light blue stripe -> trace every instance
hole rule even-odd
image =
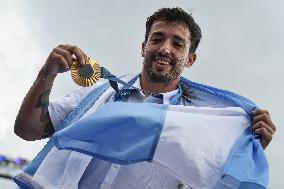
[[[108,82],[107,82],[103,84],[89,93],[77,106],[68,116],[62,123],[58,128],[61,130],[64,128],[65,128],[78,120],[92,107],[99,98],[109,87],[110,86]]]
[[[133,103],[116,102],[112,103],[108,103],[91,115],[60,131],[54,135],[55,146],[60,149],[67,149],[76,151],[90,155],[101,159],[120,164],[128,164],[143,161],[148,161],[152,160],[156,147],[158,143],[165,119],[166,105],[150,103],[146,104],[142,103]]]
[[[188,85],[191,88],[199,90],[204,92],[218,97],[221,98],[229,100],[236,104],[240,107],[243,108],[252,118],[252,111],[256,109],[257,107],[257,105],[255,103],[244,97],[235,93],[225,90],[220,89],[205,85],[194,82],[187,79],[183,77],[181,77],[181,81]]]
[[[23,171],[31,176],[33,176],[36,171],[41,163],[42,163],[43,160],[50,151],[54,146],[54,142],[53,142],[52,138],[51,138],[44,147],[38,154],[27,166],[23,168]]]
[[[269,179],[269,166],[260,142],[252,135],[252,131],[249,126],[244,132],[240,138],[237,143],[232,149],[229,156],[224,168],[224,173],[223,177],[231,176],[231,177],[240,182],[240,184],[245,183],[254,183],[263,186],[265,189],[268,185]],[[232,179],[228,181],[231,182]]]
[[[263,189],[267,188],[265,187],[253,182],[241,182],[233,177],[226,175],[226,176],[222,178],[221,182],[220,182],[213,188],[216,189]]]

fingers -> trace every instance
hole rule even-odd
[[[265,113],[269,115],[269,114],[268,110],[258,108],[258,110],[257,108],[254,112],[253,110],[253,115],[257,115]]]
[[[253,124],[252,128],[255,133],[256,134],[261,135],[262,139],[261,140],[262,147],[265,149],[271,141],[276,130],[276,126],[273,123],[268,111],[263,109],[258,109],[253,112],[253,118],[252,122]]]
[[[267,110],[259,109],[258,109],[253,112],[253,122],[252,120],[253,125],[254,125],[259,122],[263,122],[267,124],[269,127],[270,128],[275,132],[276,131],[276,127],[273,123],[268,111]]]
[[[59,45],[58,47],[64,50],[69,52],[71,60],[72,60],[72,55],[75,55],[76,59],[79,63],[83,65],[84,64],[88,61],[88,57],[87,56],[79,47],[70,45],[68,44],[64,45]]]
[[[68,62],[61,54],[54,52],[52,52],[50,56],[53,57],[54,60],[57,60],[57,62],[60,62],[59,67],[59,72],[63,72],[69,70],[69,66]]]
[[[255,123],[252,128],[255,132],[255,134],[257,130],[265,130],[269,133],[273,135],[274,133],[274,131],[269,125],[262,121],[258,121],[260,122]]]
[[[67,63],[68,67],[72,65],[73,63],[72,56],[70,52],[61,48],[59,46],[55,48],[54,47],[53,53],[55,53],[59,56],[63,58],[64,62]]]
[[[40,74],[47,78],[56,76],[58,73],[62,73],[69,70],[71,65],[73,65],[74,59],[75,56],[75,60],[79,63],[83,65],[84,64],[88,61],[88,59],[86,55],[81,49],[76,46],[74,46],[66,44],[67,45],[60,45],[54,48],[50,54],[40,72]]]
[[[262,136],[261,141],[260,141],[263,148],[264,149],[268,146],[271,141],[273,137],[273,134],[269,132],[269,131],[262,127],[257,129],[256,128],[255,133]]]

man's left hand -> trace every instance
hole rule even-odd
[[[276,126],[273,123],[268,111],[263,109],[255,109],[257,110],[253,111],[253,124],[252,128],[255,134],[261,135],[261,144],[264,150],[266,148],[271,141],[276,130]]]

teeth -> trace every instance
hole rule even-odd
[[[169,65],[170,63],[168,61],[160,60],[156,60],[157,63],[165,65]]]

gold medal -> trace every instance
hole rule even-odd
[[[94,84],[99,80],[101,75],[101,71],[100,67],[96,61],[96,60],[92,58],[88,58],[88,62],[84,65],[79,64],[77,61],[74,61],[74,63],[70,68],[71,72],[71,76],[74,82],[80,86],[86,87],[90,86]]]

